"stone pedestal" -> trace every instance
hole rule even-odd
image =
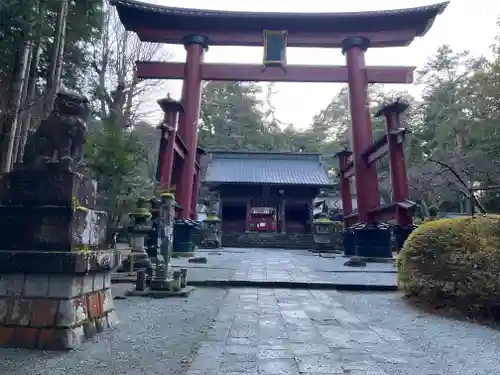
[[[77,348],[81,342],[94,336],[98,333],[117,324],[117,318],[114,310],[110,279],[111,270],[119,265],[119,252],[109,251],[69,252],[65,253],[30,251],[0,251],[0,347],[7,347],[50,350],[60,350]]]
[[[50,163],[42,169],[20,169],[2,176],[0,216],[0,226],[4,235],[0,236],[0,346],[43,349],[73,349],[82,341],[111,326],[116,322],[110,286],[110,273],[120,263],[120,252],[105,250],[106,230],[106,213],[92,209],[95,202],[95,185],[87,176],[64,169],[59,163]]]
[[[344,255],[344,256],[348,257],[356,255],[355,254],[354,231],[354,228],[348,228],[344,233],[343,237]]]
[[[415,228],[413,225],[408,227],[402,226],[394,226],[393,229],[393,234],[395,238],[395,246],[396,246],[395,250],[398,252],[402,249],[405,242],[414,229]]]
[[[391,259],[393,258],[391,242],[391,232],[388,225],[381,224],[377,225],[361,225],[354,229],[354,239],[355,255],[356,257],[376,259]]]

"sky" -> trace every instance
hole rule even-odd
[[[422,67],[428,58],[434,54],[440,45],[449,44],[455,51],[468,50],[476,56],[489,54],[494,37],[500,29],[496,25],[497,18],[500,14],[500,2],[488,0],[451,0],[447,9],[437,19],[430,31],[422,38],[416,39],[409,47],[376,49],[369,49],[366,54],[366,65],[398,65]],[[169,6],[204,9],[273,12],[285,11],[302,13],[309,12],[344,12],[408,8],[436,3],[440,0],[142,0],[146,2]],[[325,83],[275,83],[273,103],[278,118],[285,123],[290,123],[299,128],[304,128],[311,124],[313,116],[326,107],[333,97],[341,88],[343,84]],[[338,65],[346,64],[340,49],[287,48],[287,64]],[[205,62],[262,63],[262,48],[252,47],[211,47],[205,57]],[[172,54],[171,61],[185,61],[185,52],[183,46],[168,46],[168,51]],[[167,90],[175,99],[180,97],[182,81],[167,81]],[[418,96],[418,90],[406,85],[385,85],[387,89],[410,90]],[[164,92],[153,92],[153,96],[165,96]]]

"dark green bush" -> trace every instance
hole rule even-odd
[[[482,216],[428,221],[415,229],[406,242],[398,258],[398,284],[406,295],[439,307],[449,306],[460,310],[470,315],[484,313],[497,316],[500,311],[500,215],[486,215]]]

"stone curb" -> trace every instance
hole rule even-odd
[[[125,297],[146,297],[157,298],[188,297],[193,290],[196,288],[192,286],[188,286],[178,291],[158,290],[146,290],[144,291],[130,290],[125,293]]]
[[[297,282],[275,281],[261,281],[239,280],[219,280],[189,281],[188,279],[188,285],[202,287],[214,287],[223,288],[227,287],[240,288],[265,288],[288,289],[322,290],[355,291],[369,291],[392,292],[398,291],[398,287],[395,285],[374,285],[352,284],[340,284],[316,282]]]
[[[358,291],[374,291],[387,292],[398,291],[398,287],[395,285],[374,285],[352,284],[342,284],[314,282],[297,282],[275,281],[261,281],[239,280],[214,280],[192,281],[188,280],[187,283],[190,286],[206,287],[225,288],[240,288],[244,287],[251,288],[266,288],[289,289],[320,290]],[[110,280],[112,284],[131,283],[135,283],[137,277],[133,276]]]

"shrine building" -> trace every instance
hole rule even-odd
[[[206,169],[203,184],[218,200],[216,213],[222,221],[223,245],[227,246],[264,244],[265,246],[285,244],[291,241],[304,240],[304,247],[308,246],[313,218],[314,200],[319,194],[322,188],[331,188],[333,185],[329,178],[320,154],[313,153],[244,152],[212,151],[207,154]]]

